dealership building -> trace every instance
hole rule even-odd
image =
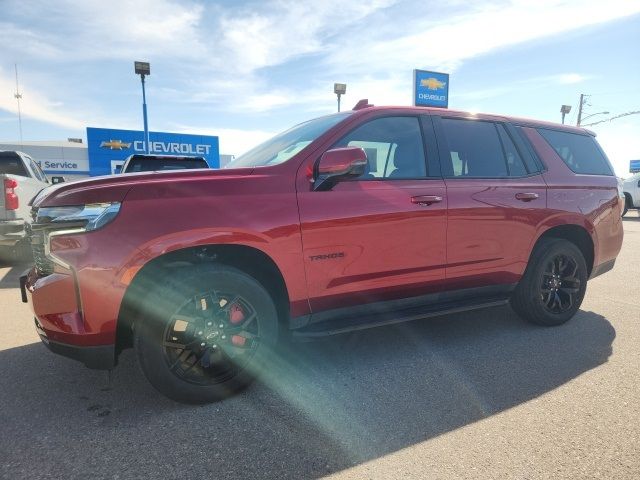
[[[127,157],[136,153],[145,153],[144,131],[110,129],[87,127],[86,143],[81,139],[69,139],[65,141],[46,141],[0,142],[0,150],[14,150],[21,151],[31,156],[49,176],[54,175],[64,176],[68,180],[115,173]],[[234,158],[230,155],[219,155],[219,140],[217,136],[212,136],[150,131],[149,136],[150,153],[161,155],[203,156],[211,168],[220,168]]]

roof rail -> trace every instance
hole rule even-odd
[[[374,105],[368,103],[368,99],[362,99],[357,102],[357,103],[353,108],[354,111],[366,108],[373,107]]]

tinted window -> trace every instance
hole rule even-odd
[[[445,139],[445,144],[449,154],[449,165],[444,158],[444,171],[446,176],[491,177],[508,177],[507,163],[499,135],[495,125],[491,122],[451,119],[442,119],[442,126]]]
[[[524,176],[528,174],[527,170],[521,157],[515,145],[507,133],[503,125],[497,124],[496,125],[506,160],[508,172],[510,176]]]
[[[177,160],[173,161],[169,160],[145,159],[132,159],[127,168],[127,173],[133,172],[154,171],[170,170],[191,169],[208,168],[207,163],[201,160]]]
[[[613,173],[606,158],[598,146],[594,138],[588,135],[583,135],[553,130],[541,129],[537,130],[558,154],[563,161],[573,172],[582,174],[613,175]]]
[[[418,118],[414,117],[384,117],[366,123],[351,132],[338,142],[335,147],[355,146],[363,148],[367,154],[368,164],[364,174],[359,178],[366,179],[382,178],[399,179],[418,178],[426,176],[426,165],[421,131]]]
[[[24,166],[21,158],[16,155],[4,155],[4,156],[0,154],[0,174],[9,174],[28,177],[29,176]]]

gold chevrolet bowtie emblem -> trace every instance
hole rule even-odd
[[[131,147],[131,143],[127,143],[123,142],[120,140],[115,140],[111,139],[113,140],[105,141],[101,142],[100,147],[105,148],[109,148],[112,150],[120,150]]]
[[[446,82],[442,82],[436,79],[437,78],[429,77],[431,78],[423,79],[419,82],[421,86],[426,87],[430,90],[437,90],[445,87],[446,86]]]

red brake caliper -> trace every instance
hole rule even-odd
[[[241,306],[236,303],[230,307],[229,319],[230,323],[236,325],[242,322],[245,318],[244,312]],[[231,342],[235,345],[241,347],[245,345],[247,339],[245,337],[238,335],[232,335]]]

